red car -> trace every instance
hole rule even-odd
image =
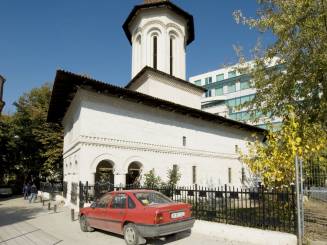
[[[158,192],[150,190],[127,190],[125,191],[116,191],[110,192],[104,195],[96,202],[89,207],[80,209],[79,217],[81,230],[85,232],[91,231],[95,228],[108,231],[119,234],[123,234],[127,245],[134,245],[145,242],[144,238],[160,237],[177,233],[183,231],[188,230],[192,228],[195,220],[191,215],[191,205],[184,203],[176,203],[164,195]]]

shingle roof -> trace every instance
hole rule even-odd
[[[61,122],[70,104],[79,88],[100,93],[106,95],[123,99],[131,103],[141,103],[146,106],[158,108],[158,109],[177,113],[182,115],[216,123],[222,125],[226,125],[231,127],[240,128],[251,131],[263,133],[265,130],[257,127],[232,120],[196,109],[185,106],[168,101],[156,98],[151,96],[103,82],[62,70],[58,70],[56,73],[47,119],[50,122]]]
[[[195,36],[194,33],[194,23],[193,16],[174,4],[169,1],[162,1],[160,2],[146,3],[139,5],[134,6],[134,7],[124,23],[123,26],[124,31],[130,43],[131,43],[131,36],[132,36],[129,29],[129,25],[134,18],[139,14],[139,12],[145,9],[156,8],[166,8],[171,10],[181,16],[186,20],[187,26],[187,34],[188,32],[186,43],[189,44],[193,41]]]

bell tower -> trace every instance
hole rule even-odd
[[[186,79],[186,46],[194,40],[194,25],[192,16],[168,0],[144,0],[143,4],[135,6],[127,18],[123,26],[126,35],[132,46],[132,79],[146,66],[148,66],[184,80]]]

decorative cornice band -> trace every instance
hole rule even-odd
[[[191,156],[197,157],[218,158],[237,159],[239,155],[235,154],[228,154],[224,153],[207,151],[190,149],[189,148],[160,145],[153,144],[141,142],[129,141],[110,138],[89,136],[84,135],[80,135],[79,138],[74,141],[71,145],[63,154],[67,156],[73,149],[79,145],[81,146],[104,147],[124,149],[140,151],[146,151],[158,153],[163,154],[169,154]]]

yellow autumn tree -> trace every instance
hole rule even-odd
[[[299,121],[296,117],[292,107],[289,107],[287,116],[283,119],[283,124],[278,131],[269,130],[267,134],[264,143],[257,138],[254,143],[250,143],[248,146],[248,151],[245,153],[240,151],[241,160],[248,165],[253,174],[260,177],[266,186],[280,186],[289,185],[295,182],[295,157],[296,155],[303,160],[304,168],[308,162],[318,156],[320,162],[326,161],[324,154],[326,151],[327,135],[325,130],[318,124],[309,123],[303,120]]]

